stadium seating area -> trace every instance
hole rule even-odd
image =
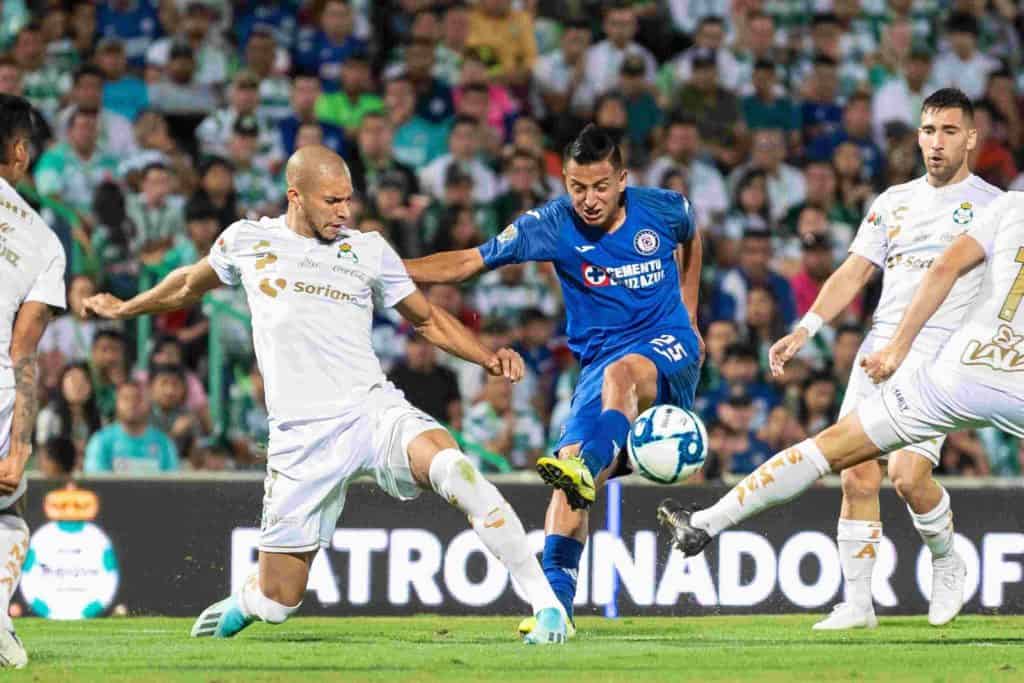
[[[809,308],[822,284],[842,259],[874,195],[923,173],[915,127],[921,100],[939,86],[958,86],[976,102],[979,145],[972,158],[973,171],[1002,188],[1023,189],[1021,4],[1007,0],[643,0],[609,3],[592,0],[315,0],[311,2],[198,0],[4,1],[0,29],[0,91],[27,96],[47,121],[31,180],[22,189],[59,235],[69,254],[69,302],[106,290],[125,298],[205,254],[223,228],[240,218],[283,213],[283,161],[299,146],[324,143],[346,157],[357,193],[353,228],[384,233],[404,258],[482,244],[524,211],[561,194],[561,149],[590,120],[617,132],[628,160],[630,184],[675,188],[690,197],[707,246],[699,319],[709,352],[697,398],[710,435],[709,477],[750,472],[775,452],[834,421],[852,364],[879,292],[877,279],[835,327],[826,329],[778,381],[767,373],[767,349]],[[72,458],[88,472],[107,470],[115,436],[106,428],[140,410],[150,410],[148,470],[261,468],[267,430],[261,378],[253,360],[242,293],[222,289],[200,308],[119,326],[81,318],[74,311],[53,321],[41,345],[47,401],[37,421],[38,469]],[[543,266],[506,266],[462,288],[439,284],[427,294],[495,346],[515,345],[529,364],[528,378],[516,387],[486,379],[479,369],[434,350],[383,310],[374,321],[373,340],[392,381],[417,405],[455,428],[475,450],[502,454],[513,468],[527,468],[559,435],[578,369],[559,336],[565,322],[554,272]],[[1024,446],[987,429],[947,439],[941,474],[1020,476]],[[484,466],[505,467],[484,453]]]

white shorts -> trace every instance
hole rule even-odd
[[[410,441],[425,431],[443,428],[434,419],[411,405],[393,385],[388,384],[371,390],[367,399],[343,414],[329,418],[286,422],[273,425],[269,435],[267,471],[259,548],[268,552],[301,552],[329,546],[344,505],[348,485],[353,478],[365,474],[372,476],[382,490],[401,501],[418,497],[420,491],[411,474],[407,452]]]
[[[7,457],[10,449],[12,435],[11,431],[13,420],[15,397],[15,388],[0,389],[0,459]],[[0,511],[8,508],[24,495],[27,488],[27,481],[23,476],[16,491],[10,496],[0,496]]]
[[[858,416],[867,435],[878,448],[886,452],[956,431],[990,425],[1016,436],[1024,437],[1024,395],[1011,393],[978,383],[972,378],[958,372],[955,366],[944,364],[929,364],[911,375],[890,379],[882,392],[880,400],[867,401],[858,408]]]
[[[941,343],[938,339],[931,340],[923,339],[919,349],[912,350],[896,372],[886,383],[875,384],[861,366],[861,359],[881,348],[890,340],[872,331],[864,340],[856,356],[839,414],[840,419],[867,403],[875,402],[883,387],[903,377],[911,375],[933,358]],[[905,450],[912,451],[929,460],[935,468],[939,465],[941,449],[946,436],[942,436],[906,446]]]

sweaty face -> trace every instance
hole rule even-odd
[[[574,210],[588,225],[609,229],[617,218],[621,207],[621,197],[626,187],[626,170],[616,168],[608,161],[580,165],[570,159],[564,168],[565,184],[571,199]]]
[[[348,174],[339,170],[325,175],[312,183],[312,187],[304,192],[299,192],[302,209],[309,227],[319,240],[326,243],[333,242],[348,223],[351,217],[351,207],[353,190],[351,181]]]
[[[923,113],[918,135],[918,141],[928,174],[933,184],[942,185],[950,181],[966,163],[968,153],[975,148],[977,133],[970,119],[966,118],[959,107],[939,110],[928,110]]]

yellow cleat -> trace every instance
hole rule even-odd
[[[530,616],[525,618],[519,623],[518,630],[521,637],[524,637],[533,631],[537,624],[537,620],[536,616]],[[574,638],[576,635],[576,629],[571,619],[566,624],[567,638]]]
[[[548,484],[564,492],[572,509],[587,509],[595,500],[596,492],[593,477],[580,456],[572,456],[564,459],[560,459],[552,457],[542,457],[538,459],[536,467],[542,479]]]

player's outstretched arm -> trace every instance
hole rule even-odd
[[[797,325],[793,332],[781,338],[769,349],[769,363],[773,375],[778,376],[782,374],[785,365],[818,331],[823,324],[829,323],[850,305],[874,274],[877,266],[866,258],[857,254],[850,254],[835,272],[827,279],[809,311]]]
[[[115,319],[126,319],[148,314],[159,313],[189,307],[199,302],[205,293],[220,286],[222,282],[208,262],[206,257],[194,264],[176,269],[154,287],[125,302],[110,294],[97,294],[86,299],[83,304],[86,313],[91,313],[104,318]]]
[[[448,283],[462,282],[476,275],[485,269],[485,263],[479,250],[475,248],[469,249],[441,252],[424,257],[402,261],[413,281],[425,284]]]
[[[50,319],[50,310],[47,304],[35,301],[26,301],[19,309],[12,332],[10,353],[15,383],[15,395],[8,456],[0,461],[0,494],[8,495],[14,492],[18,486],[23,472],[32,450],[32,436],[36,420],[37,410],[38,343]]]
[[[679,271],[681,296],[689,314],[693,329],[699,340],[702,362],[705,352],[705,346],[700,334],[698,325],[699,295],[701,276],[703,249],[700,231],[695,229],[691,240],[678,248],[677,259]]]
[[[986,256],[984,249],[979,242],[969,235],[961,235],[951,244],[928,270],[922,280],[893,337],[885,347],[863,359],[861,363],[868,375],[876,382],[884,381],[896,371],[907,355],[915,338],[925,324],[945,300],[958,279],[984,261]]]
[[[503,349],[493,352],[486,347],[460,322],[443,309],[430,303],[420,291],[417,290],[396,304],[395,308],[403,317],[414,325],[416,329],[427,341],[452,354],[481,366],[490,374],[496,376],[503,376],[515,382],[521,379],[524,373],[524,363],[519,354],[510,349]]]

